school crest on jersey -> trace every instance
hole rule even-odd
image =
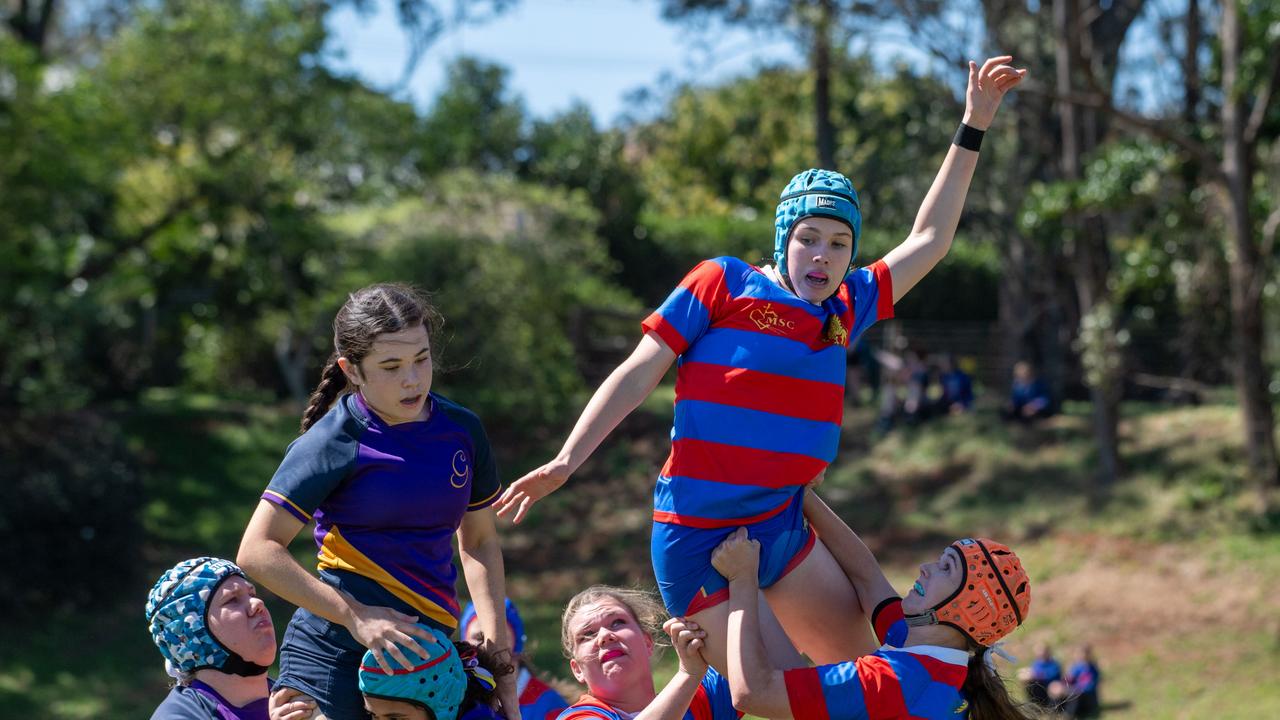
[[[451,486],[455,488],[462,488],[466,486],[471,479],[472,473],[471,462],[465,451],[461,450],[457,450],[454,454],[451,465],[451,469],[452,473],[450,479]]]
[[[773,308],[771,303],[766,303],[763,307],[754,308],[750,313],[749,317],[759,330],[774,332],[781,335],[785,335],[795,329],[795,322],[781,317]]]

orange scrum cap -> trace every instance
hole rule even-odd
[[[1021,625],[1028,613],[1030,601],[1030,580],[1019,559],[1007,546],[991,540],[966,538],[952,544],[963,560],[961,582],[957,590],[926,613],[907,617],[908,626],[943,624],[953,627],[977,644],[987,648]]]

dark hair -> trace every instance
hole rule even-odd
[[[968,703],[968,719],[973,720],[1028,720],[1042,717],[1042,715],[1027,704],[1016,702],[1009,694],[1007,687],[998,672],[988,667],[984,659],[986,648],[970,643],[970,655],[967,672],[962,691]]]
[[[333,320],[334,349],[323,369],[320,382],[311,395],[301,421],[301,432],[305,432],[326,413],[334,401],[348,387],[348,380],[336,361],[342,356],[357,367],[370,350],[378,335],[403,331],[423,324],[432,340],[444,321],[422,293],[412,286],[396,283],[383,283],[369,286],[351,293]]]
[[[510,658],[509,651],[501,657],[484,646],[474,645],[465,641],[457,641],[453,644],[464,664],[468,658],[474,657],[481,667],[489,671],[496,679],[515,672],[515,667]],[[466,691],[458,711],[459,718],[477,704],[491,705],[496,696],[496,686],[490,689],[469,673]]]

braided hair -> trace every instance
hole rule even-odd
[[[369,286],[351,293],[333,320],[334,338],[334,350],[328,359],[321,374],[321,380],[311,395],[301,421],[300,432],[305,432],[326,413],[340,394],[347,390],[349,382],[338,362],[339,358],[344,358],[357,367],[371,349],[377,336],[388,333],[395,333],[423,325],[433,337],[443,323],[442,318],[421,292],[411,286],[397,283],[384,283]]]

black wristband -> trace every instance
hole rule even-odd
[[[953,138],[953,144],[965,149],[977,152],[979,151],[985,131],[979,130],[967,125],[962,122],[956,132]]]

